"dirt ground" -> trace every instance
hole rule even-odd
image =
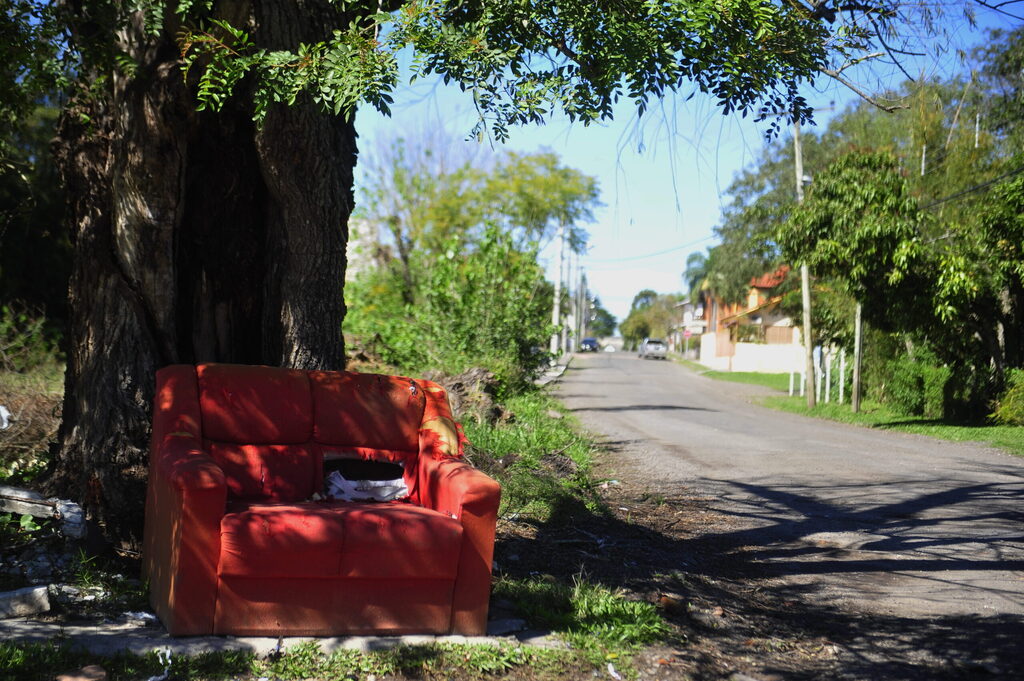
[[[581,506],[560,509],[552,521],[540,526],[523,521],[500,521],[496,557],[499,573],[514,577],[548,574],[567,583],[581,573],[592,581],[624,590],[632,597],[657,604],[673,630],[671,644],[647,649],[635,659],[641,678],[674,679],[729,679],[733,681],[791,679],[969,679],[1024,678],[1024,633],[1019,618],[940,617],[916,620],[850,612],[806,603],[797,589],[771,577],[755,558],[759,547],[743,547],[722,539],[733,531],[738,521],[710,509],[708,501],[686,489],[674,496],[664,496],[625,478],[603,481],[597,491],[609,508],[609,515],[593,513]],[[614,452],[608,452],[604,464],[610,475],[618,475],[611,467]]]

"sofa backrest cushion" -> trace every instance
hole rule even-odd
[[[210,455],[224,472],[230,499],[258,502],[295,502],[307,500],[322,487],[321,460],[317,448],[306,445],[268,445],[220,443],[210,441],[206,446]]]
[[[313,412],[309,381],[306,371],[256,366],[221,364],[209,364],[197,366],[200,406],[202,415],[204,439],[241,444],[296,444],[310,442],[313,431]]]
[[[367,458],[367,451],[377,451],[382,459],[402,460],[416,457],[419,449],[418,435],[423,416],[425,400],[422,387],[415,381],[404,377],[346,372],[310,372],[314,410],[314,438],[322,447],[328,457],[332,449],[351,450]]]

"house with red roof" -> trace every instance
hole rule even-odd
[[[727,371],[750,371],[780,373],[801,370],[805,361],[798,323],[781,309],[783,286],[791,272],[789,265],[781,265],[776,270],[751,278],[746,302],[728,304],[709,290],[702,291],[693,311],[694,319],[701,322],[699,361],[713,369]]]

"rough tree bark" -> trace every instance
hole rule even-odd
[[[261,130],[254,126],[245,89],[220,113],[198,112],[181,72],[174,25],[151,37],[138,24],[119,34],[118,43],[139,65],[132,75],[112,74],[103,84],[98,67],[68,106],[59,128],[55,151],[68,194],[75,258],[70,288],[71,325],[63,419],[47,485],[50,491],[80,501],[108,538],[128,548],[139,544],[147,467],[147,444],[155,370],[169,363],[219,361],[315,368],[343,368],[344,350],[341,332],[347,222],[351,209],[357,135],[351,122],[323,114],[311,102],[271,109]],[[223,2],[236,25],[246,20],[259,46],[274,49],[323,39],[330,27],[348,22],[326,0]]]

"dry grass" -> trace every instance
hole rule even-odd
[[[60,420],[60,413],[63,394],[64,365],[54,362],[45,364],[24,372],[0,370],[0,402],[11,414],[9,428],[0,431],[0,479],[20,478],[39,468],[45,461],[50,443],[55,439]]]

